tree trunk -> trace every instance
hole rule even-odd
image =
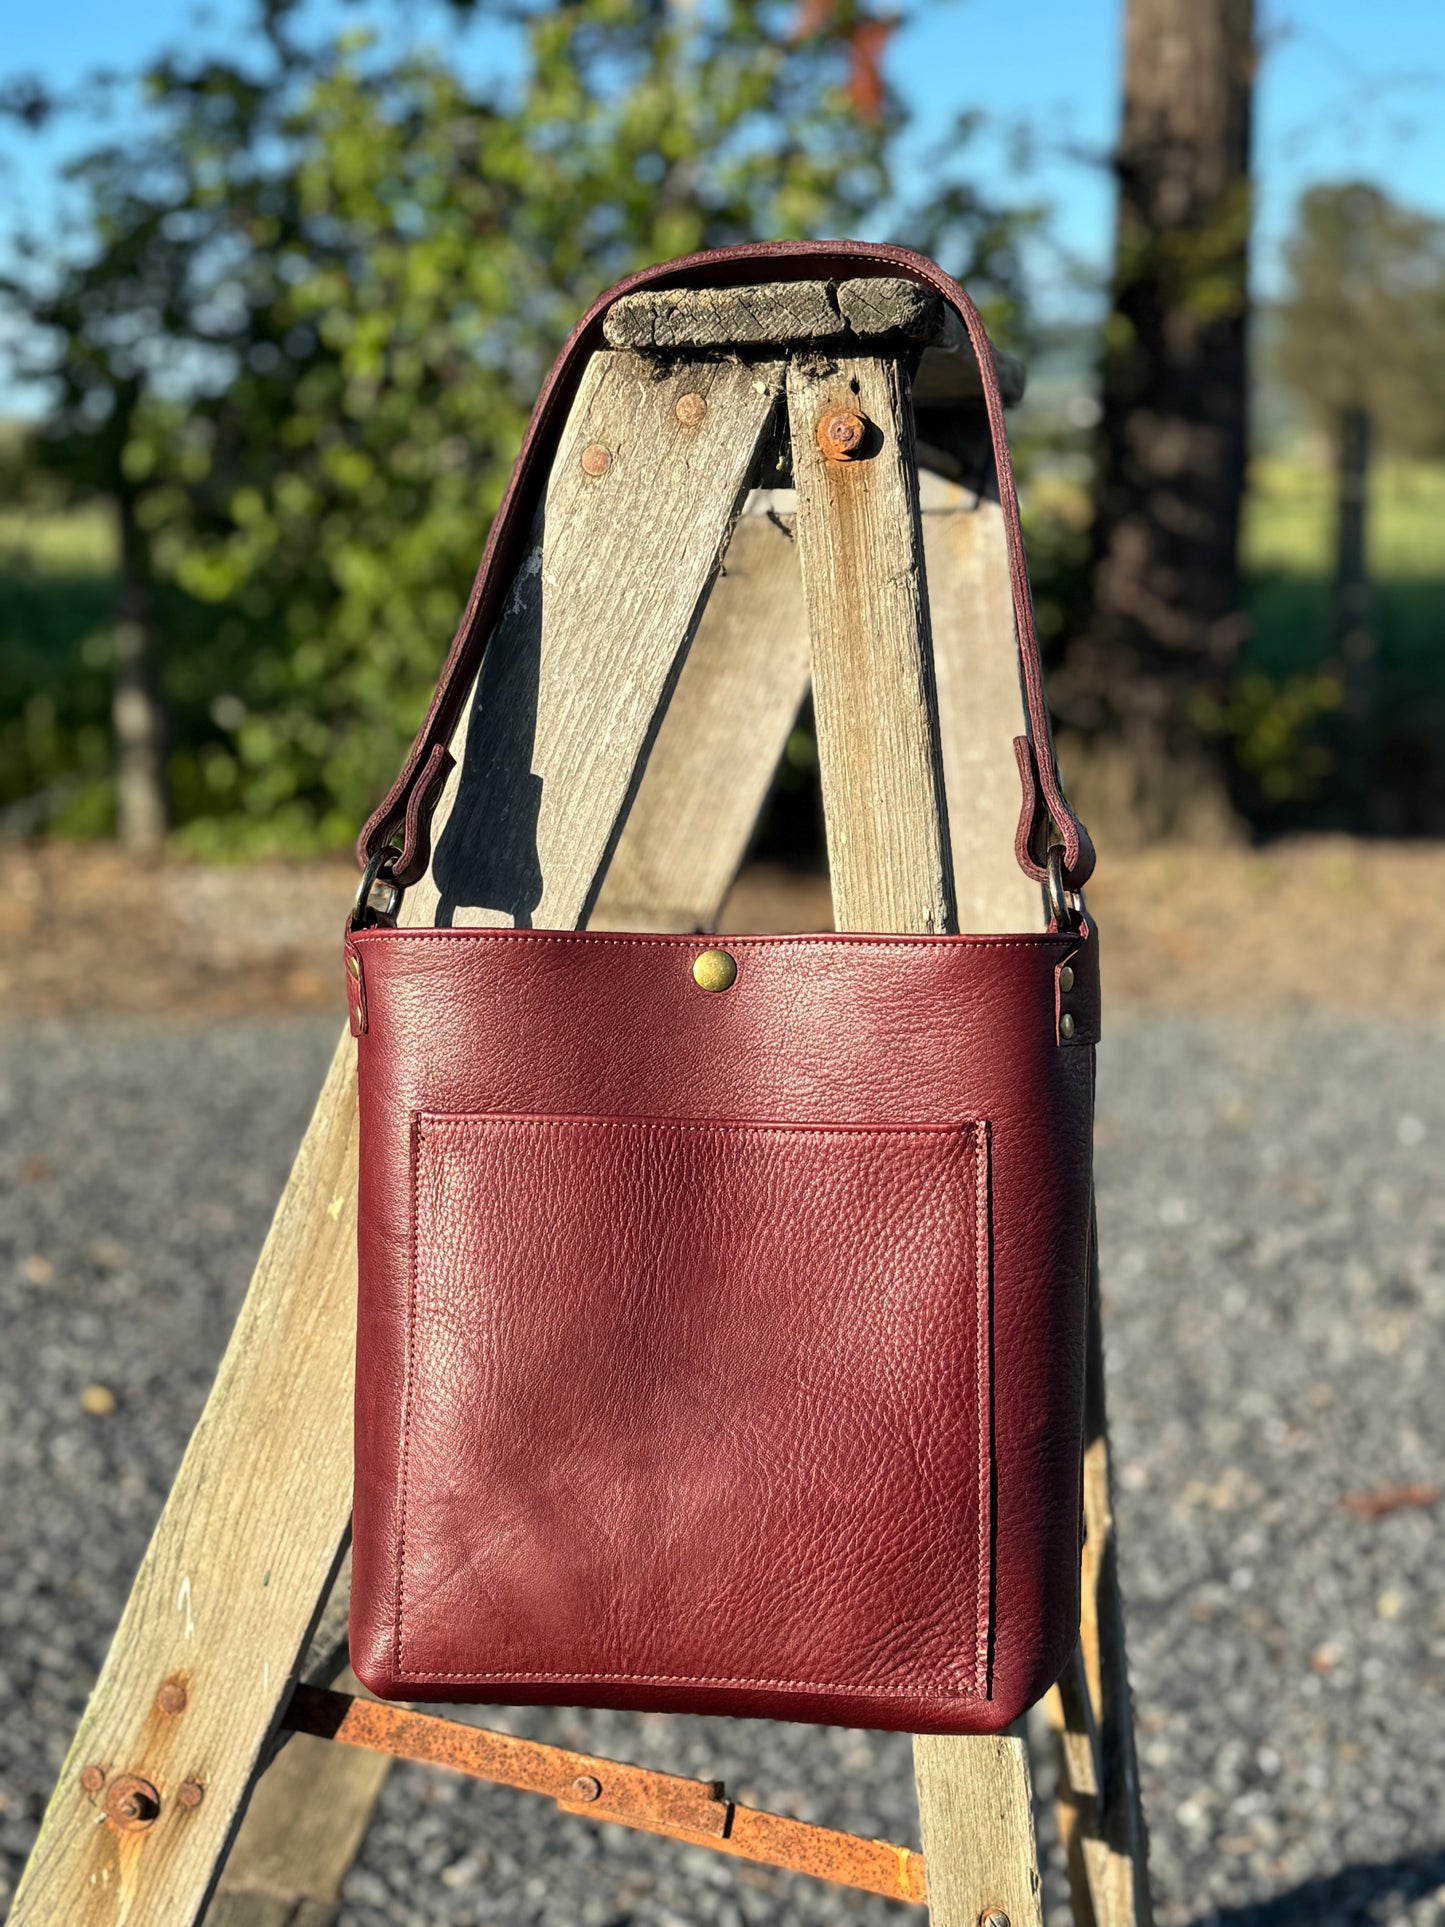
[[[1338,653],[1344,669],[1345,787],[1357,827],[1369,827],[1375,770],[1375,727],[1378,710],[1379,661],[1366,556],[1366,513],[1372,425],[1368,412],[1359,406],[1341,409],[1337,424],[1337,498],[1334,618]]]
[[[1097,466],[1091,606],[1079,636],[1068,648],[1051,687],[1077,799],[1117,839],[1219,833],[1234,827],[1219,716],[1230,666],[1243,634],[1236,549],[1246,456],[1246,334],[1251,94],[1254,68],[1253,0],[1128,0],[1113,309],[1106,328],[1102,420]]]
[[[136,525],[133,500],[123,491],[119,498],[121,569],[113,647],[112,720],[115,754],[117,832],[124,848],[152,860],[163,851],[168,815],[165,773],[166,727],[158,673],[154,610],[143,540]]]

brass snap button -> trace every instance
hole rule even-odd
[[[1074,988],[1075,976],[1073,968],[1066,964],[1059,970],[1059,985],[1060,991],[1066,994]]]
[[[701,989],[714,992],[726,991],[733,985],[737,972],[736,961],[730,953],[720,948],[707,948],[700,952],[693,961],[692,972],[694,980]]]

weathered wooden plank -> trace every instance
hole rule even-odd
[[[1010,1734],[966,1739],[914,1736],[914,1757],[931,1927],[979,1927],[993,1912],[1003,1915],[1010,1927],[1043,1927],[1030,1776],[1024,1739]]]
[[[944,794],[908,409],[895,365],[859,361],[821,379],[790,373],[789,398],[799,505],[798,530],[814,655],[814,694],[837,927],[922,932],[955,928]],[[1030,1784],[1022,1739],[915,1739],[915,1763],[933,1927],[976,1927],[989,1908],[1004,1910],[1012,1927],[1042,1927]],[[819,416],[839,407],[856,407],[876,429],[858,463],[829,462],[820,454],[815,430]]]
[[[816,280],[713,289],[699,288],[642,291],[614,301],[604,320],[604,336],[612,347],[640,350],[712,349],[736,346],[768,346],[841,337],[847,330],[827,284]]]
[[[899,365],[889,360],[841,360],[831,373],[816,374],[794,364],[788,374],[788,399],[798,504],[797,537],[811,641],[814,699],[833,897],[838,927],[925,932],[953,928],[954,906],[910,410]],[[819,445],[818,424],[841,411],[862,417],[865,437],[855,460],[830,460]]]
[[[744,498],[759,446],[783,392],[781,365],[716,362],[658,369],[629,353],[601,353],[589,362],[553,467],[537,537],[518,579],[452,748],[458,763],[439,806],[431,883],[435,922],[568,927],[567,883],[555,882],[539,852],[566,844],[569,857],[600,881],[652,738]],[[637,743],[632,780],[620,798],[609,776],[618,742]],[[622,647],[629,648],[627,675],[618,673]]]
[[[995,502],[929,478],[924,487],[924,536],[932,597],[940,718],[961,928],[982,931],[1038,929],[1044,916],[1039,891],[1020,873],[1012,850],[1019,789],[1010,740],[1024,725],[1002,518]],[[1092,1242],[1086,1389],[1085,1544],[1080,1647],[1046,1706],[1060,1745],[1059,1824],[1070,1876],[1076,1927],[1150,1927],[1146,1837],[1139,1793],[1110,1492],[1096,1248]],[[1017,1920],[1009,1906],[989,1901]]]
[[[349,1749],[331,1749],[312,1738],[305,1744],[285,1730],[272,1738],[277,1751],[258,1779],[204,1920],[207,1927],[328,1927],[339,1907],[341,1885],[361,1843],[392,1763],[384,1755],[353,1757]],[[349,1552],[342,1562],[299,1670],[302,1681],[364,1694],[347,1663],[347,1627],[351,1566]]]
[[[257,1783],[213,1901],[205,1912],[205,1927],[329,1927],[339,1908],[342,1883],[357,1853],[392,1762],[388,1756],[332,1746],[305,1734],[291,1736]],[[336,1688],[350,1694],[364,1690],[347,1668],[335,1679]]]
[[[280,1204],[243,1310],[55,1791],[11,1915],[16,1927],[186,1927],[200,1917],[341,1553],[350,1505],[350,1380],[354,1336],[356,1117],[351,1039],[343,1037]],[[566,928],[584,920],[694,612],[744,490],[751,447],[776,403],[777,376],[713,367],[676,391],[705,393],[716,428],[700,436],[677,417],[669,384],[633,379],[630,407],[612,356],[578,396],[559,462],[558,500],[587,525],[598,554],[562,541],[541,556],[543,596],[516,596],[493,645],[485,718],[459,789],[474,807],[473,834],[528,818],[523,855],[544,882],[534,900],[540,916]],[[611,503],[638,505],[671,449],[685,451],[667,486],[688,499],[659,513],[670,539],[628,556]],[[160,1813],[143,1831],[105,1822],[104,1797],[80,1784],[85,1767],[153,1783]],[[577,501],[581,451],[606,440],[614,473],[623,484],[602,505]],[[437,902],[436,890],[412,892],[403,916],[420,922]],[[156,1695],[165,1683],[185,1687],[184,1708],[163,1712]],[[205,1789],[198,1806],[177,1798],[186,1781]],[[531,746],[549,794],[538,809]],[[649,588],[648,570],[670,579]]]
[[[775,516],[761,497],[739,521],[652,750],[591,918],[592,928],[713,930],[751,835],[806,691],[810,672],[806,620],[791,520]]]
[[[854,336],[869,341],[884,337],[897,337],[921,343],[937,344],[953,351],[966,339],[959,319],[936,292],[922,283],[902,277],[863,277],[839,283],[836,293],[837,308]]]
[[[1081,1575],[1081,1637],[1070,1664],[1044,1705],[1059,1750],[1058,1817],[1076,1927],[1153,1927],[1147,1863],[1147,1837],[1139,1785],[1111,1499],[1096,1256],[1091,1256],[1085,1431],[1084,1506],[1087,1531]]]
[[[899,337],[925,345],[925,351],[911,385],[915,403],[934,406],[975,404],[982,400],[982,388],[973,349],[959,315],[937,293],[912,280],[865,277],[838,285],[837,303],[853,335],[862,339]],[[1025,368],[1015,357],[996,351],[994,357],[1004,403],[1010,407],[1022,398],[1025,385]]]
[[[1080,1800],[1080,1840],[1098,1927],[1152,1927],[1152,1904],[1148,1884],[1147,1835],[1139,1781],[1111,1486],[1096,1232],[1091,1235],[1091,1268],[1086,1387],[1084,1502],[1086,1537],[1082,1570],[1081,1668],[1098,1738],[1100,1793],[1096,1803]]]
[[[940,727],[959,927],[978,934],[1041,930],[1045,922],[1040,889],[1020,871],[1012,848],[1021,795],[1012,741],[1025,727],[1002,514],[997,502],[929,475],[922,482],[922,523],[935,651]]]
[[[849,353],[878,350],[883,343],[911,343],[924,350],[913,384],[915,400],[934,406],[971,406],[981,401],[982,389],[972,348],[958,315],[931,289],[909,278],[880,276],[847,280],[835,287],[821,280],[717,289],[650,290],[623,297],[610,307],[603,326],[609,345],[651,354],[816,343],[828,350]],[[1011,406],[1024,394],[1023,365],[1011,355],[995,354],[1004,401]]]

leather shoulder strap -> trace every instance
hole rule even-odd
[[[448,746],[516,568],[550,469],[556,442],[590,354],[602,344],[602,318],[615,299],[642,289],[744,285],[762,278],[775,281],[903,276],[933,287],[960,317],[978,360],[1004,521],[1028,732],[1015,743],[1023,795],[1015,852],[1022,870],[1037,882],[1045,880],[1044,854],[1052,837],[1061,842],[1065,884],[1080,889],[1095,867],[1092,844],[1062,795],[1048,714],[1002,402],[992,351],[977,309],[962,288],[926,257],[897,246],[843,241],[750,243],[693,255],[633,274],[598,299],[574,328],[544,383],[427,715],[395,785],[367,823],[356,844],[362,868],[400,832],[401,854],[390,873],[403,888],[420,880],[430,859],[430,817],[452,764]]]

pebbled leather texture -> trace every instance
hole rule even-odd
[[[943,1732],[996,1731],[1056,1678],[1077,1636],[1083,1374],[1098,952],[1093,931],[1012,937],[685,937],[479,929],[369,930],[348,935],[360,1001],[361,1196],[351,1653],[357,1674],[382,1697],[571,1704],[695,1711]],[[690,968],[699,949],[721,943],[738,962],[729,991],[700,990]],[[1060,970],[1068,963],[1075,1039],[1059,1040]]]

